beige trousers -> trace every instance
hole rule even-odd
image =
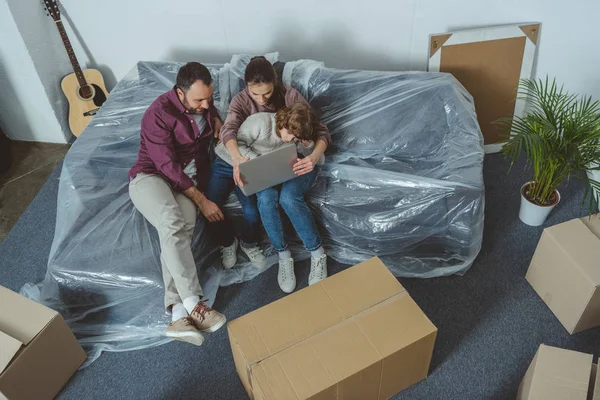
[[[182,303],[182,299],[195,295],[202,297],[202,291],[198,278],[197,271],[191,248],[191,243],[197,216],[197,207],[191,200],[182,193],[174,192],[168,182],[158,175],[139,174],[129,183],[129,191],[130,197],[137,210],[155,227],[158,232],[161,249],[161,260],[163,277],[165,288],[165,306],[168,310],[173,304]]]

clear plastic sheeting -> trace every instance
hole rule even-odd
[[[340,262],[354,264],[374,255],[379,256],[395,275],[410,277],[432,277],[464,272],[469,268],[480,249],[483,229],[484,191],[482,168],[484,154],[482,136],[477,122],[471,95],[449,74],[409,72],[348,71],[329,69],[312,60],[301,60],[285,64],[283,76],[284,82],[298,89],[321,115],[321,119],[329,127],[333,141],[326,164],[314,190],[310,192],[311,204],[325,233],[325,242],[331,256]]]
[[[327,161],[308,197],[322,233],[328,255],[339,262],[354,264],[377,254],[397,276],[430,277],[464,273],[471,265],[481,246],[483,227],[484,190],[482,173],[483,139],[476,121],[472,98],[450,74],[344,71],[325,68],[322,63],[303,60],[286,64],[282,74],[285,81],[300,90],[319,112],[332,133],[333,144],[328,151]],[[159,258],[160,248],[155,230],[134,207],[128,196],[128,172],[137,157],[140,138],[140,122],[147,107],[161,94],[172,88],[180,63],[139,62],[114,88],[105,104],[67,154],[60,177],[56,229],[46,276],[42,283],[25,285],[20,292],[59,311],[65,318],[89,354],[87,366],[104,351],[125,351],[158,345],[169,341],[163,334],[171,318],[164,312],[163,297],[164,292]],[[239,265],[230,270],[221,270],[218,249],[205,232],[203,219],[199,217],[194,237],[193,249],[205,293],[212,302],[219,287],[250,280],[264,271],[248,263],[241,251]],[[230,100],[243,86],[243,72],[250,56],[234,56],[229,64],[208,66],[214,78],[214,102],[224,118]],[[242,211],[233,193],[224,211],[239,226]],[[299,260],[308,257],[293,231],[288,226],[294,257]],[[267,268],[278,262],[264,234],[260,242],[269,254]],[[267,56],[273,62],[277,61],[277,52]]]

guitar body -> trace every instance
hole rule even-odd
[[[73,134],[78,137],[85,128],[102,105],[106,101],[108,92],[106,89],[103,77],[99,71],[94,69],[87,69],[82,71],[88,87],[82,90],[75,73],[69,74],[62,79],[61,88],[69,103],[69,125]]]
[[[69,103],[69,125],[73,134],[78,138],[86,127],[106,100],[108,91],[106,89],[103,77],[99,71],[94,69],[82,70],[76,57],[64,26],[61,20],[61,14],[57,0],[43,0],[47,14],[52,17],[57,27],[74,71],[75,72],[64,77],[61,82],[61,88]]]

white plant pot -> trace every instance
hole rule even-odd
[[[524,189],[533,182],[528,182],[522,186],[520,191],[521,195],[521,203],[519,217],[522,222],[530,226],[538,226],[542,225],[553,208],[559,203],[561,198],[560,194],[557,189],[555,191],[557,195],[557,200],[553,204],[546,206],[537,205],[529,201],[524,194]]]

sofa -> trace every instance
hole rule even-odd
[[[326,154],[326,163],[307,199],[316,217],[328,256],[339,263],[353,264],[378,255],[396,276],[426,278],[466,273],[481,248],[484,215],[483,142],[471,96],[452,75],[443,73],[365,71],[332,69],[315,60],[279,61],[277,52],[266,55],[275,64],[284,83],[299,90],[317,111],[322,121],[329,127],[333,142]],[[169,321],[162,304],[163,293],[157,233],[134,208],[128,196],[128,171],[134,162],[139,148],[140,122],[144,112],[156,97],[172,88],[180,62],[139,62],[112,90],[106,103],[67,153],[60,176],[56,230],[44,281],[25,285],[20,292],[61,312],[89,353],[89,364],[104,350],[131,350],[165,343],[164,327]],[[239,265],[230,270],[221,270],[218,248],[204,232],[204,221],[199,217],[193,247],[202,284],[209,299],[214,300],[218,287],[251,280],[278,261],[264,234],[261,243],[268,256],[267,268],[257,268],[241,256]],[[235,54],[229,63],[207,65],[214,78],[214,101],[224,119],[232,97],[243,88],[243,71],[251,56]],[[238,227],[242,211],[233,193],[224,211]],[[296,259],[308,258],[293,230],[288,231]]]

